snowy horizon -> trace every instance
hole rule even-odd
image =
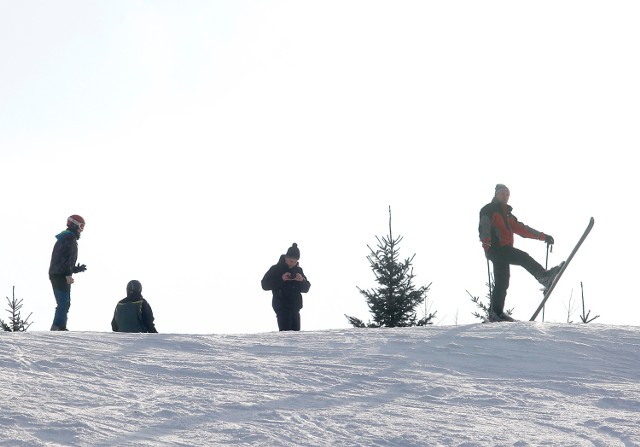
[[[5,405],[0,416],[0,445],[5,446],[407,446],[640,446],[640,396],[639,327],[626,326],[516,322],[512,323],[384,329],[353,329],[251,334],[129,334],[98,332],[29,332],[0,334],[3,400]]]

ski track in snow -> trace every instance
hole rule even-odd
[[[0,415],[1,446],[454,446],[640,446],[640,330],[634,327],[518,322],[514,323],[393,329],[362,329],[241,335],[122,334],[87,332],[52,333],[48,332],[0,333],[3,403]]]

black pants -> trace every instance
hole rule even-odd
[[[537,279],[545,272],[545,269],[527,253],[511,246],[498,247],[491,248],[488,258],[492,261],[495,284],[492,292],[491,301],[491,308],[498,316],[504,312],[504,307],[507,290],[509,286],[510,274],[510,265],[518,265],[523,267],[533,276]]]
[[[300,331],[300,314],[298,310],[290,309],[279,309],[276,313],[279,331]]]

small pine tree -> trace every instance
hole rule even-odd
[[[32,323],[28,321],[32,314],[30,313],[24,321],[21,317],[20,310],[23,306],[23,299],[16,299],[15,294],[15,286],[13,286],[13,290],[12,299],[6,297],[9,306],[6,310],[10,316],[8,323],[6,323],[0,318],[0,326],[4,331],[11,332],[25,332]]]
[[[589,318],[590,313],[590,309],[589,311],[585,313],[585,309],[584,292],[583,284],[581,281],[580,286],[581,284],[582,300],[582,308],[583,312],[580,318],[582,322],[582,323],[587,324],[595,320],[595,319],[599,318],[599,315]]]
[[[389,208],[389,237],[376,238],[378,242],[377,251],[368,246],[370,253],[367,257],[380,287],[370,290],[357,289],[365,297],[374,321],[366,324],[361,319],[345,315],[351,325],[355,327],[369,327],[373,328],[386,327],[398,327],[421,326],[431,324],[436,312],[430,313],[418,319],[415,308],[424,302],[428,291],[431,284],[417,288],[412,284],[414,278],[412,262],[416,254],[399,263],[399,244],[402,239],[401,235],[395,239],[392,235],[391,222],[391,208]]]

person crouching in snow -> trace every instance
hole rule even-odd
[[[138,280],[132,280],[126,286],[127,297],[119,301],[116,306],[111,324],[113,332],[150,333],[158,333],[154,324],[154,318],[152,310],[148,302],[141,296],[142,286]]]
[[[300,317],[300,311],[303,306],[302,293],[307,293],[311,285],[299,264],[300,252],[296,242],[292,245],[285,254],[280,256],[278,263],[272,266],[266,273],[261,282],[262,290],[272,290],[272,307],[276,314],[279,331],[300,331],[301,326]]]

